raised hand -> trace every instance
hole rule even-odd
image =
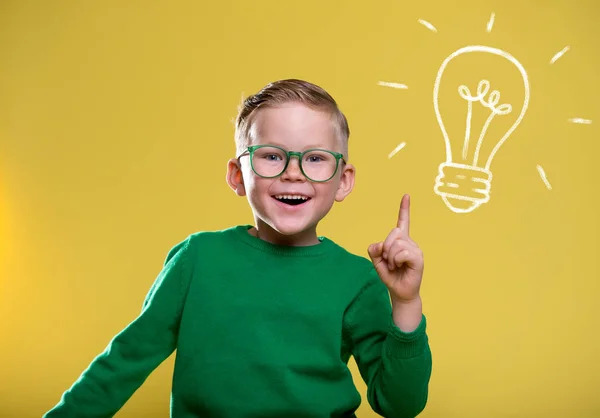
[[[393,302],[405,303],[419,299],[419,294],[424,268],[424,262],[423,253],[416,243],[409,237],[410,213],[410,199],[409,195],[404,195],[401,201],[397,224],[392,230],[384,241],[370,245],[368,249],[369,255],[380,278],[389,290]]]

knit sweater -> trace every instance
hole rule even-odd
[[[351,253],[326,237],[320,236],[318,244],[296,247],[271,244],[249,234],[250,225],[238,225],[223,230],[193,233],[172,248],[144,301],[141,313],[111,340],[105,350],[96,357],[44,418],[92,418],[113,416],[144,382],[151,372],[176,350],[171,400],[171,418],[322,417],[352,417],[362,401],[347,365],[353,355],[361,376],[367,385],[367,400],[374,411],[386,417],[416,417],[426,406],[432,363],[424,315],[416,331],[404,332],[393,323],[389,293],[368,259]]]

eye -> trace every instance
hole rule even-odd
[[[279,155],[275,154],[267,154],[263,157],[267,160],[270,161],[276,161],[282,158]]]
[[[310,163],[313,164],[327,162],[331,159],[329,155],[323,152],[315,151],[317,152],[309,152],[311,153],[305,155],[304,160],[306,163]]]

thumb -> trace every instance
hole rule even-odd
[[[380,243],[371,244],[368,248],[368,253],[371,260],[375,266],[380,262],[382,261],[383,257],[383,242],[378,242]]]

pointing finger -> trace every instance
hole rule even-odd
[[[410,199],[409,195],[405,194],[402,199],[401,202],[398,217],[397,227],[401,229],[404,236],[409,236],[410,212]]]

